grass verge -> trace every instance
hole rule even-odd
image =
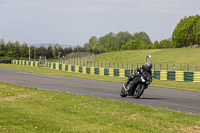
[[[68,72],[64,71],[56,70],[49,69],[44,67],[45,68],[38,68],[27,66],[18,65],[6,64],[0,64],[0,67],[4,68],[8,68],[17,70],[29,72],[41,74],[51,75],[60,76],[73,77],[78,78],[82,78],[94,80],[98,80],[114,82],[124,83],[126,82],[126,78],[118,77],[105,76],[95,75],[84,74],[78,73]],[[176,89],[190,90],[195,91],[200,91],[199,83],[187,82],[168,81],[166,81],[154,80],[150,86],[157,87],[171,88]]]
[[[108,62],[112,65],[114,62],[116,67],[117,63],[121,69],[122,68],[122,64],[120,63],[124,63],[124,68],[136,68],[138,63],[139,66],[145,63],[145,57],[150,54],[153,57],[148,61],[151,61],[154,65],[153,64],[153,69],[158,70],[167,70],[186,71],[200,71],[200,65],[198,61],[200,57],[200,49],[194,48],[173,48],[169,49],[161,49],[141,50],[137,50],[119,51],[109,52],[96,55],[95,56],[95,61],[98,62]],[[125,64],[129,64],[128,66]],[[190,64],[189,66],[187,65]]]
[[[146,55],[150,55],[149,54],[153,57],[149,60],[154,64],[199,64],[198,59],[199,61],[200,55],[200,49],[196,48],[174,48],[170,49],[160,49],[142,50],[135,50],[121,51],[109,52],[97,55],[95,55],[95,60],[98,61],[106,62],[119,63],[142,64],[144,64]]]
[[[0,82],[0,128],[0,132],[70,132],[129,132],[133,133],[150,132],[158,133],[165,132],[169,132],[173,133],[180,132],[195,132],[197,133],[200,129],[200,116],[196,115],[192,115],[183,113],[170,111],[153,107],[144,106],[123,102],[100,98],[96,98],[85,96],[74,95],[65,93],[49,91],[39,90],[31,88],[13,85]]]

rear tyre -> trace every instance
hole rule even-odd
[[[123,85],[120,92],[120,96],[122,97],[126,97],[127,95],[126,96],[125,91],[123,87]]]
[[[138,84],[138,85],[134,91],[133,97],[137,99],[140,98],[140,97],[143,93],[144,91],[144,87],[145,89],[144,85],[140,84]]]

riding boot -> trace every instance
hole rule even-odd
[[[132,76],[130,76],[127,80],[127,81],[124,85],[124,86],[127,90],[128,83],[129,84],[132,79]]]

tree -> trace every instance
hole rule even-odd
[[[20,56],[25,58],[29,56],[29,49],[26,43],[24,42],[20,47]]]
[[[9,41],[6,46],[6,51],[5,51],[7,56],[10,57],[14,58],[13,57],[13,55],[15,48],[14,44],[10,41]]]
[[[19,58],[20,56],[20,47],[19,46],[20,44],[17,40],[14,44],[15,50],[14,48],[13,57]]]
[[[200,44],[200,21],[198,21],[197,25],[195,27],[196,31],[195,29],[196,35],[195,40],[197,44]]]
[[[142,32],[138,32],[140,33],[137,32],[135,33],[134,34],[133,39],[135,40],[136,39],[142,41],[143,41],[147,44],[151,44],[151,41],[148,35],[146,34],[148,33]]]
[[[83,52],[84,51],[84,47],[83,49],[82,47],[78,45],[78,47],[77,45],[74,49],[74,52]]]
[[[137,40],[133,40],[128,43],[125,44],[127,45],[122,45],[121,51],[122,50],[133,50],[146,49],[147,48],[147,44],[144,42],[140,40],[136,39]]]
[[[46,47],[42,46],[40,46],[40,47],[36,49],[36,56],[38,57],[43,56],[41,57],[47,56],[47,51]]]
[[[33,59],[35,58],[33,57],[37,58],[38,57],[39,59],[39,55],[37,55],[37,48],[33,46],[29,46],[30,48],[30,58]],[[28,48],[28,52],[29,54],[29,50]]]
[[[6,46],[4,39],[1,39],[0,42],[0,56],[5,56],[5,44]]]
[[[98,38],[96,36],[92,36],[89,40],[89,48],[92,49],[98,48]]]
[[[200,44],[200,16],[198,15],[194,16],[192,16],[186,17],[180,20],[180,21],[175,28],[173,32],[172,39],[172,46],[175,47],[179,48],[180,47],[185,47],[190,46],[196,44]]]
[[[65,47],[63,50],[63,54],[65,57],[68,53],[69,54],[73,52],[73,48],[71,47]]]
[[[89,40],[89,42],[84,44],[84,48],[87,52],[88,51],[96,53],[99,53],[113,51],[119,51],[124,44],[125,46],[127,42],[129,42],[134,39],[132,35],[128,32],[127,31],[125,32],[120,32],[116,34],[112,32],[109,33],[104,36],[100,37],[99,40],[96,36],[92,36]]]
[[[120,50],[120,49],[124,44],[125,46],[127,42],[129,42],[134,39],[133,35],[132,35],[127,31],[125,32],[121,32],[117,33],[117,36],[116,36],[118,44],[117,42],[117,46],[116,50]]]
[[[152,49],[160,49],[161,47],[158,41],[154,41],[154,44],[152,45]]]
[[[46,54],[47,58],[53,58],[53,48],[50,44],[47,49],[47,56]]]
[[[58,53],[61,52],[60,56],[63,56],[63,48],[57,44],[54,46],[53,47],[53,55],[54,59],[58,59]]]
[[[167,39],[163,40],[161,40],[160,43],[160,47],[163,48],[171,48],[171,41],[170,41]]]

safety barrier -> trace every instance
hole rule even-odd
[[[25,65],[27,65],[35,67],[39,67],[39,62],[37,61],[32,61],[18,60],[12,60],[11,64]]]
[[[174,71],[158,70],[160,71],[157,70],[153,71],[153,73],[154,79],[161,80],[166,80],[177,81],[192,82],[200,82],[200,72],[196,72],[180,71]]]
[[[51,69],[62,70],[70,72],[80,73],[94,75],[98,75],[113,76],[122,77],[126,77],[130,76],[131,72],[131,70],[129,69],[123,69],[107,68],[91,67],[81,66],[60,64],[58,63],[47,62],[47,67]]]
[[[130,69],[106,68],[92,67],[88,67],[72,65],[59,64],[57,63],[47,62],[48,68],[54,69],[63,70],[70,72],[82,73],[85,74],[98,75],[113,76],[122,77],[126,77],[130,76],[131,72],[131,70]],[[154,70],[152,71],[154,79],[159,80],[167,80],[176,81],[193,82],[200,82],[200,72],[194,72],[180,71],[176,71],[158,70]],[[59,65],[59,69],[58,67]]]
[[[131,72],[131,70],[129,69],[109,68],[91,67],[81,66],[61,64],[52,62],[45,62],[46,66],[50,69],[53,69],[65,71],[78,73],[94,75],[98,75],[113,76],[122,77],[126,77],[130,76]],[[176,71],[158,70],[153,70],[152,73],[155,80],[166,80],[175,81],[194,82],[200,82],[200,72],[196,72],[180,71]],[[39,62],[19,60],[14,60],[13,59],[12,64],[16,64],[33,66],[37,67],[39,66]]]

